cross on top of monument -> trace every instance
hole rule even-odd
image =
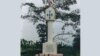
[[[46,8],[46,12],[45,17],[46,15],[46,20],[55,20],[55,14],[56,16],[55,11],[55,9],[54,8],[50,6],[47,10]]]
[[[49,13],[47,15],[49,18],[50,20],[53,14],[52,14],[50,10]]]

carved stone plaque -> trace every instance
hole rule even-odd
[[[57,45],[55,43],[51,43],[47,42],[48,43],[44,43],[43,46],[43,53],[46,54],[56,54],[57,52]]]
[[[54,49],[53,45],[50,45],[50,44],[45,47],[47,49],[46,52],[53,52],[54,50]]]

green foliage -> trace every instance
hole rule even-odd
[[[39,53],[42,53],[42,43],[38,42],[34,43],[33,42],[32,40],[30,45],[30,41],[24,40],[26,39],[21,39],[21,56],[34,56]]]
[[[72,47],[68,46],[62,46],[61,44],[59,45],[58,46],[58,53],[62,53],[63,55],[64,56],[80,56],[80,53],[79,46],[75,44],[76,45]],[[75,42],[78,44],[79,44],[79,42]]]
[[[26,55],[31,56],[35,56],[37,54],[42,53],[42,43],[40,42],[33,43],[32,40],[30,45],[30,41],[28,41],[24,39],[22,39],[21,42],[21,56],[28,56]],[[58,46],[58,53],[61,53],[65,56],[80,56],[80,41],[79,43],[80,40],[78,36],[74,41],[75,41],[74,44],[74,46],[73,47],[67,46],[62,46],[60,43]]]
[[[42,43],[43,43],[47,41],[47,37],[46,39],[47,33],[47,26],[44,24],[38,24],[36,28],[37,28],[37,32],[39,35],[40,38],[41,36],[40,41]]]

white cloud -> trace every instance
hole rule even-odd
[[[30,6],[23,6],[21,10],[21,15],[27,15],[29,7]]]
[[[22,33],[22,37],[20,38],[23,38],[27,40],[33,40],[35,42],[39,40],[39,38],[35,27],[32,22],[28,21],[29,20],[25,20],[21,23],[23,24]]]

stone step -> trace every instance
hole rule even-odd
[[[34,56],[63,56],[63,54],[37,54]]]

